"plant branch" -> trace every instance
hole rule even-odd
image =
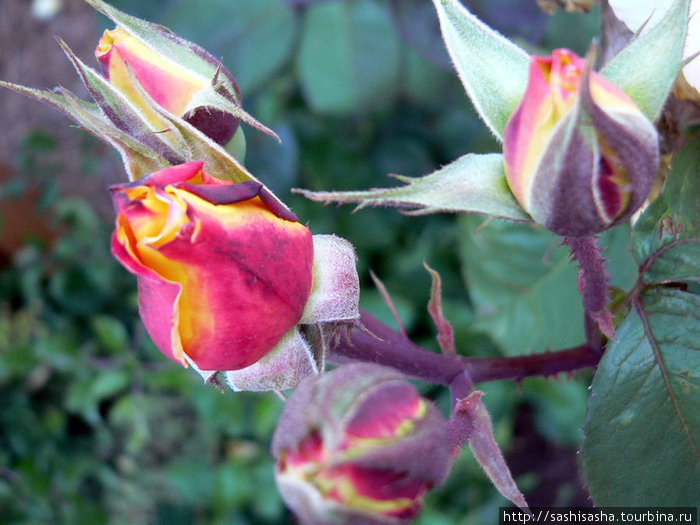
[[[464,371],[465,367],[458,355],[439,354],[426,350],[365,311],[361,311],[361,326],[350,331],[346,337],[339,337],[330,346],[329,360],[338,364],[350,361],[359,361],[370,362],[394,368],[410,376],[436,384],[449,385],[456,376]]]
[[[570,349],[511,357],[483,358],[475,357],[463,357],[462,359],[471,377],[474,382],[485,382],[503,379],[520,380],[527,377],[540,376],[551,376],[561,372],[572,372],[579,369],[596,366],[602,356],[602,351],[593,348],[585,344]]]
[[[612,315],[607,309],[607,297],[609,276],[606,267],[606,262],[601,253],[596,235],[587,237],[565,237],[563,243],[570,247],[572,257],[579,265],[578,280],[578,288],[581,295],[586,317],[584,321],[588,345],[594,347],[600,346],[600,336],[598,329],[610,339],[615,339]]]
[[[534,376],[547,376],[597,365],[602,353],[601,348],[594,348],[586,344],[565,350],[511,357],[467,357],[433,353],[414,343],[364,310],[361,314],[362,328],[351,330],[346,337],[339,337],[330,346],[329,360],[337,364],[353,361],[371,362],[394,368],[412,377],[436,384],[450,386],[456,377],[466,371],[473,383],[506,379],[517,380]]]

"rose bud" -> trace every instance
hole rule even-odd
[[[142,94],[144,90],[153,101],[169,112],[184,119],[220,145],[226,145],[238,129],[239,117],[221,109],[217,109],[204,102],[209,91],[214,91],[232,103],[240,105],[241,94],[233,76],[220,62],[199,47],[171,36],[171,45],[179,44],[185,53],[195,53],[200,62],[208,62],[214,73],[211,77],[184,66],[187,60],[176,61],[175,57],[167,56],[121,26],[105,31],[95,51],[104,76],[145,114],[154,126],[166,128],[157,114],[152,110]],[[141,87],[133,85],[135,79]],[[154,25],[150,31],[158,31]]]
[[[135,182],[113,186],[111,192],[117,215],[112,250],[117,259],[138,278],[140,313],[147,330],[158,348],[167,356],[184,365],[191,363],[200,370],[238,370],[258,362],[300,321],[312,288],[313,244],[311,233],[259,183],[252,181],[237,183],[218,179],[203,172],[203,162],[189,162],[160,170]]]
[[[523,98],[505,126],[503,147],[506,178],[514,196],[535,221],[557,234],[568,236],[586,236],[600,232],[629,218],[642,204],[650,191],[659,162],[659,150],[657,134],[652,124],[625,93],[597,73],[590,71],[590,64],[570,51],[560,49],[553,51],[551,58],[532,57],[530,65],[528,85]]]
[[[322,376],[306,379],[297,389],[287,403],[273,438],[272,451],[277,463],[276,480],[283,499],[305,525],[352,525],[407,524],[418,514],[426,491],[444,481],[453,461],[453,447],[447,436],[446,423],[436,407],[418,395],[414,386],[395,370],[372,364],[360,363],[342,366]]]

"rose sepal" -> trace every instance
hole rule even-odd
[[[471,13],[457,0],[433,0],[439,19],[443,39],[458,75],[478,113],[496,138],[502,141],[503,131],[509,116],[515,108],[524,93],[528,77],[528,54],[522,49],[482,22]]]
[[[655,26],[634,36],[631,42],[616,55],[601,69],[600,74],[624,91],[639,107],[649,120],[654,121],[658,118],[679,73],[684,65],[683,53],[689,17],[690,0],[674,0],[670,8]]]
[[[235,392],[246,391],[281,391],[295,388],[302,380],[311,375],[318,375],[320,370],[318,359],[312,348],[300,332],[299,327],[294,327],[274,346],[272,350],[257,362],[243,369],[227,371],[215,370],[201,370],[195,362],[185,356],[189,366],[199,373],[206,384],[214,383],[214,377],[223,376],[223,382]],[[221,386],[222,382],[216,381]]]
[[[257,120],[244,110],[240,104],[221,94],[221,82],[215,78],[206,86],[194,95],[185,110],[186,120],[191,121],[193,117],[197,112],[201,112],[205,117],[207,113],[218,111],[232,114],[243,122],[274,138],[277,142],[281,143],[280,137],[272,130]]]
[[[226,372],[225,377],[230,388],[235,391],[281,391],[294,388],[307,376],[319,374],[319,365],[311,347],[301,334],[299,328],[296,327],[289,332],[282,339],[270,352],[257,362],[249,367],[239,370]]]
[[[0,86],[10,89],[31,98],[50,105],[62,112],[77,122],[79,126],[116,149],[120,155],[129,180],[135,180],[147,174],[169,166],[170,162],[158,152],[151,149],[138,141],[127,133],[119,129],[110,121],[106,119],[97,104],[84,101],[68,90],[60,87],[55,91],[40,90],[6,82],[0,80]]]
[[[273,193],[240,162],[224,148],[188,122],[158,105],[152,104],[153,108],[169,125],[173,129],[183,138],[186,150],[187,159],[200,159],[205,160],[209,174],[221,179],[236,182],[254,181],[264,189],[264,195],[275,203],[275,207],[288,213],[292,213],[288,206]],[[144,97],[148,97],[147,93],[143,92]]]
[[[175,132],[159,120],[148,119],[143,111],[99,73],[85,64],[74,54],[63,40],[58,39],[59,44],[75,68],[91,96],[106,118],[116,127],[129,135],[149,149],[158,152],[173,165],[185,162],[186,158],[184,152],[184,140]]]
[[[424,215],[443,212],[484,214],[520,222],[531,222],[530,218],[514,198],[506,182],[502,154],[467,154],[430,174],[420,177],[392,176],[405,184],[397,187],[372,189],[361,191],[331,191],[317,192],[300,189],[292,190],[316,202],[358,203],[357,210],[370,206],[388,206],[402,208],[407,215]]]
[[[354,248],[351,243],[340,237],[333,235],[318,234],[313,236],[314,250],[313,284],[311,293],[300,322],[302,324],[335,323],[343,322],[352,323],[359,321],[360,316],[359,307],[360,284],[356,268],[357,257]]]

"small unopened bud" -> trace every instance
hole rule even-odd
[[[350,364],[302,383],[288,402],[273,439],[272,451],[277,461],[276,480],[283,499],[305,525],[393,525],[407,524],[419,512],[424,496],[430,488],[442,482],[448,472],[453,460],[453,446],[447,437],[446,422],[436,408],[418,394],[415,388],[394,370],[371,364]]]
[[[627,219],[642,205],[650,190],[659,164],[659,150],[657,133],[653,125],[625,93],[601,76],[590,70],[590,63],[567,50],[554,50],[550,58],[532,57],[528,85],[523,98],[505,126],[503,149],[507,181],[517,200],[536,222],[558,234],[569,236],[586,236],[600,232]]]
[[[157,127],[160,123],[160,119],[142,95],[142,90],[157,104],[171,113],[187,121],[217,143],[226,145],[239,127],[239,117],[212,104],[205,94],[216,92],[233,104],[240,104],[240,92],[237,84],[231,73],[209,54],[189,42],[171,37],[168,41],[182,56],[166,55],[159,44],[165,33],[155,25],[151,28],[154,44],[150,45],[119,25],[115,29],[105,31],[96,49],[96,55],[101,65],[104,76],[118,89]],[[204,64],[209,67],[204,71],[184,65],[190,63],[196,65]],[[193,55],[198,60],[186,59]],[[210,69],[215,69],[213,76]]]

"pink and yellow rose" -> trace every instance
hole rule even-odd
[[[626,94],[599,74],[591,71],[586,61],[567,49],[554,50],[550,58],[532,57],[527,88],[522,100],[508,121],[504,134],[504,161],[507,181],[516,199],[536,222],[561,235],[580,236],[595,234],[630,217],[641,205],[649,193],[659,162],[658,138],[653,125]]]
[[[190,162],[158,171],[135,182],[113,186],[111,192],[117,215],[115,231],[112,238],[112,251],[119,261],[138,278],[140,315],[157,348],[170,358],[185,365],[191,361],[199,370],[239,370],[258,362],[300,321],[312,289],[314,253],[311,233],[259,183],[251,181],[236,184],[210,176],[204,171],[202,162]]]
[[[273,439],[272,450],[277,462],[277,483],[284,500],[304,523],[350,525],[407,524],[417,515],[427,492],[443,480],[452,464],[454,448],[448,436],[446,422],[432,404],[420,396],[413,385],[396,371],[373,364],[362,363],[343,366],[318,378],[308,379],[298,387],[286,406]]]
[[[204,51],[191,44],[191,52],[210,63],[212,67],[218,67],[216,75],[221,78],[207,78],[195,70],[190,69],[150,47],[120,26],[114,29],[105,31],[95,51],[103,73],[110,83],[132,102],[154,127],[165,127],[159,117],[144,99],[142,90],[157,104],[171,113],[184,119],[220,145],[225,145],[234,136],[240,120],[233,114],[197,103],[197,97],[209,89],[216,89],[232,102],[240,101],[241,96],[236,82],[230,72]],[[223,83],[216,83],[225,77],[227,86],[233,87],[233,93],[226,90]]]

